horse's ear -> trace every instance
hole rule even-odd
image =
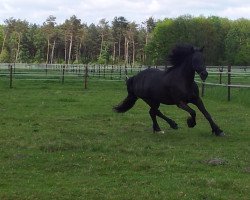
[[[198,50],[201,52],[203,52],[203,51],[205,47],[205,46],[202,47]]]

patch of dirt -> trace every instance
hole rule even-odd
[[[250,167],[246,167],[244,170],[244,172],[249,173],[250,173]]]
[[[223,159],[219,158],[211,158],[213,159],[206,160],[205,163],[206,163],[213,166],[223,165],[227,163],[227,161]]]

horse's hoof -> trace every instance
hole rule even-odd
[[[194,119],[190,117],[190,118],[187,119],[187,124],[189,128],[193,128],[196,124],[195,120],[192,120]]]
[[[166,133],[162,130],[158,131],[154,131],[154,133],[159,134],[164,134]]]
[[[224,137],[225,135],[225,133],[224,132],[220,130],[220,131],[215,132],[217,131],[213,131],[214,134],[219,137]]]
[[[178,124],[175,123],[170,125],[171,128],[176,130],[177,128],[178,130]]]
[[[225,135],[225,133],[223,132],[221,132],[217,134],[215,135],[219,137],[224,137]]]

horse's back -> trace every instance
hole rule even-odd
[[[153,81],[158,80],[163,76],[164,72],[158,69],[154,68],[148,68],[150,69],[146,69],[140,72],[136,75],[135,74],[134,79],[138,82],[140,82],[146,84],[151,83]]]
[[[149,69],[143,70],[133,77],[134,81],[133,82],[134,93],[139,97],[143,99],[143,98],[147,98],[147,99],[151,98],[158,97],[164,92],[164,74],[165,72],[158,69],[151,68]]]
[[[133,78],[132,90],[134,95],[144,100],[149,100],[157,103],[161,103],[170,105],[177,104],[181,101],[189,102],[193,101],[199,97],[199,90],[197,85],[194,81],[191,87],[186,88],[186,86],[182,84],[181,80],[176,81],[175,77],[170,73],[156,69],[147,69],[136,74]]]

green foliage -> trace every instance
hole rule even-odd
[[[227,58],[232,64],[239,65],[249,65],[250,63],[250,50],[249,52],[250,46],[250,25],[249,20],[243,19],[239,19],[233,23],[231,28],[228,33],[226,40],[226,52]]]
[[[85,46],[86,52],[90,52],[84,56],[84,60],[91,61],[95,61],[97,60],[100,53],[100,50],[101,38],[98,33],[98,30],[96,26],[97,25],[91,24],[87,30],[87,36],[88,36],[86,40]]]
[[[241,46],[235,57],[235,59],[234,63],[237,65],[244,65],[242,66],[246,65],[245,66],[249,65],[250,61],[250,42],[249,45],[247,45]]]
[[[109,56],[108,48],[108,44],[103,43],[105,44],[103,44],[103,49],[102,49],[100,54],[98,58],[98,63],[101,64],[108,64],[109,62],[110,54]]]
[[[177,43],[190,43],[196,46],[205,46],[205,56],[207,65],[236,64],[250,65],[248,57],[248,47],[245,46],[249,44],[250,32],[249,34],[250,26],[250,21],[244,19],[236,21],[230,21],[227,19],[213,16],[208,18],[202,17],[192,17],[188,15],[182,16],[175,19],[166,19],[161,22],[159,22],[153,32],[151,41],[146,47],[148,56],[149,56],[154,64],[166,64],[166,55],[168,55],[171,48]]]
[[[2,46],[4,38],[4,26],[2,25],[0,25],[0,49],[2,49]]]
[[[0,54],[0,62],[2,63],[6,63],[10,62],[10,57],[9,53],[5,47],[2,52]]]
[[[36,29],[34,35],[34,40],[35,52],[34,61],[37,63],[42,63],[46,61],[46,51],[47,41],[44,34],[43,33],[41,29]]]
[[[152,39],[146,48],[147,54],[150,60],[152,60],[152,63],[156,64],[160,64],[165,62],[166,56],[170,49],[172,45],[169,41],[171,41],[171,38],[175,37],[175,36],[174,32],[168,31],[167,31],[169,27],[172,27],[173,21],[172,19],[167,19],[163,21],[158,23],[153,33]]]

